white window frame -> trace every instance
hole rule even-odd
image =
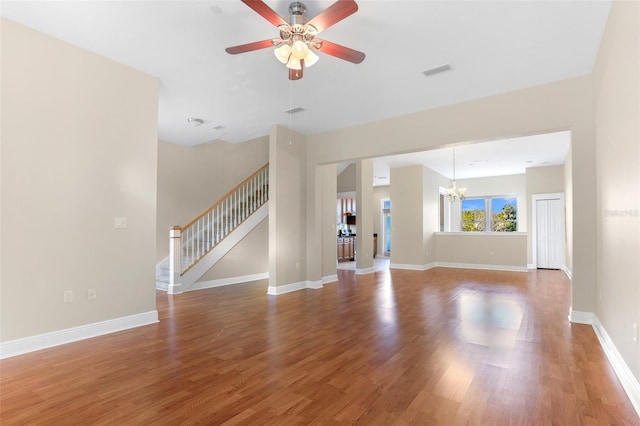
[[[514,194],[509,195],[501,195],[481,196],[465,197],[465,200],[477,200],[482,199],[485,203],[485,229],[484,233],[491,233],[508,234],[514,232],[519,232],[519,217],[518,196]],[[493,198],[515,198],[516,202],[516,210],[517,214],[516,223],[516,231],[506,232],[492,231],[492,219],[493,213],[491,203]],[[466,233],[473,234],[481,232],[464,231],[463,226],[462,202],[461,200],[459,209],[460,213],[460,218],[459,222],[460,226],[460,231]]]

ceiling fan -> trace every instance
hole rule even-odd
[[[289,23],[261,0],[240,0],[280,30],[280,37],[226,48],[226,52],[230,54],[237,54],[272,47],[277,47],[274,51],[276,58],[288,67],[290,80],[297,80],[302,78],[304,68],[312,66],[319,58],[313,51],[319,51],[332,56],[357,64],[361,63],[365,57],[364,53],[338,44],[316,38],[317,34],[356,12],[358,7],[354,0],[339,0],[316,16],[310,19],[306,16],[306,5],[296,0],[289,5]]]

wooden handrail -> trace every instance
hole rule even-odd
[[[181,230],[184,230],[188,228],[204,216],[210,211],[220,204],[226,199],[233,193],[257,175],[265,170],[269,165],[269,163],[267,163],[259,169],[221,197],[214,203],[197,216],[191,221],[187,224],[181,227]]]

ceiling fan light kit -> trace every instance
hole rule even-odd
[[[237,54],[270,47],[275,47],[274,56],[289,69],[289,79],[296,80],[302,78],[304,69],[314,65],[320,58],[313,51],[318,51],[356,64],[361,63],[365,57],[364,53],[333,43],[315,38],[317,34],[349,16],[359,10],[354,0],[339,0],[310,20],[306,15],[306,6],[297,0],[289,5],[289,22],[286,21],[261,0],[240,0],[279,29],[281,37],[227,48],[226,52],[230,54]]]

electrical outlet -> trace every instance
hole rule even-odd
[[[125,217],[115,217],[114,220],[114,228],[119,229],[123,229],[127,228],[127,218]]]
[[[73,302],[73,291],[71,290],[66,290],[65,292],[64,290],[63,301],[65,303],[69,303]]]
[[[633,323],[633,341],[636,343],[638,343],[639,339],[639,327],[638,323]]]
[[[97,297],[97,293],[95,288],[92,288],[87,290],[87,300],[95,300]]]

